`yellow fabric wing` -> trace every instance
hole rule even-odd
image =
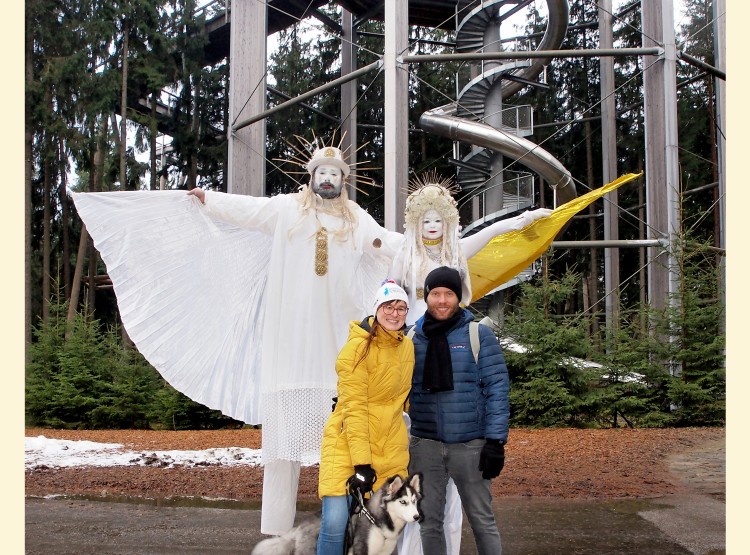
[[[494,238],[474,256],[468,260],[472,291],[472,302],[484,296],[494,289],[517,275],[543,254],[566,223],[578,212],[594,201],[624,184],[641,176],[643,172],[636,174],[626,174],[608,184],[570,201],[556,208],[549,217],[540,219],[520,230],[503,234]]]

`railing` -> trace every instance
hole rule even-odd
[[[503,201],[502,206],[499,211],[509,213],[528,208],[535,192],[535,182],[533,174],[525,172],[517,172],[506,170],[505,175],[511,174],[516,176],[502,182],[499,186],[503,188]],[[477,197],[479,200],[479,209],[478,220],[481,220],[490,214],[486,209],[485,195],[490,188],[478,192],[462,201],[459,207],[460,208]],[[499,210],[493,210],[491,214],[495,214]]]
[[[502,110],[501,116],[502,126],[510,130],[517,135],[524,135],[533,133],[533,111],[531,105],[520,105],[508,107]]]

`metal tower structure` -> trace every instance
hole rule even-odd
[[[502,51],[498,28],[503,19],[528,6],[533,0],[385,0],[377,4],[363,0],[337,0],[348,19],[343,25],[328,20],[326,24],[347,35],[351,48],[356,48],[357,26],[368,19],[385,20],[387,50],[375,68],[357,68],[344,58],[341,80],[310,92],[317,93],[334,86],[350,85],[360,75],[386,66],[393,76],[407,73],[408,64],[453,59],[473,62],[474,74],[459,77],[455,104],[432,109],[421,116],[420,125],[425,131],[452,138],[455,142],[457,173],[461,186],[480,193],[483,199],[474,201],[474,217],[469,232],[531,202],[533,189],[519,185],[531,180],[524,174],[508,179],[506,159],[518,162],[556,188],[558,205],[576,195],[572,177],[558,161],[526,138],[534,127],[531,107],[515,107],[509,110],[503,104],[521,89],[535,83],[545,64],[554,57],[584,57],[642,56],[645,68],[646,139],[646,176],[649,240],[635,245],[620,245],[613,235],[599,245],[587,243],[586,247],[636,246],[650,249],[649,259],[658,261],[665,257],[662,249],[673,241],[680,222],[673,195],[679,190],[676,155],[676,122],[672,111],[676,101],[674,63],[676,59],[699,65],[686,54],[675,50],[673,20],[673,0],[643,3],[644,40],[642,49],[610,48],[607,42],[598,50],[558,50],[567,31],[568,4],[567,0],[547,0],[548,26],[537,51]],[[255,133],[252,138],[238,136],[245,127],[262,126],[264,114],[265,83],[260,81],[265,71],[265,36],[310,15],[324,16],[316,12],[327,0],[314,0],[303,3],[278,0],[237,1],[231,4],[231,9],[208,23],[209,43],[206,50],[218,59],[229,50],[231,65],[242,65],[247,78],[235,72],[229,97],[236,96],[243,86],[249,93],[239,95],[239,103],[257,95],[258,106],[233,114],[231,140],[239,141],[249,155],[234,157],[242,163],[253,157],[264,160],[264,133]],[[417,24],[456,31],[456,53],[434,56],[409,56],[403,43],[409,25]],[[648,264],[649,301],[656,306],[665,306],[675,283],[675,266],[667,259],[664,263]],[[407,118],[397,115],[405,113],[405,81],[392,80],[395,98],[386,105],[388,127],[404,126],[393,133],[390,148],[403,137]],[[394,155],[386,165],[400,164],[400,169],[386,168],[392,197],[396,197],[408,161]],[[605,150],[603,183],[608,181],[616,156],[610,143]],[[386,203],[388,225],[398,230],[398,203]],[[348,129],[356,129],[356,111],[349,113]],[[723,71],[710,68],[721,80],[726,79]],[[234,169],[234,175],[246,175],[247,171]],[[600,30],[611,23],[602,20]],[[608,1],[599,6],[607,12]],[[253,122],[242,124],[249,115]],[[302,102],[298,97],[287,102]]]

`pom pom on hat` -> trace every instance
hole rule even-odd
[[[377,292],[373,306],[372,313],[376,313],[381,304],[397,300],[402,300],[408,305],[409,303],[407,293],[394,281],[389,279],[383,282]]]
[[[424,290],[426,297],[432,289],[439,287],[444,287],[449,289],[454,292],[460,301],[462,297],[462,282],[460,273],[456,269],[445,266],[442,266],[433,270],[426,276]]]

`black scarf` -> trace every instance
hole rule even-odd
[[[423,375],[423,390],[431,392],[450,391],[454,388],[451,356],[450,349],[447,339],[447,333],[463,316],[463,310],[458,310],[456,314],[445,320],[437,320],[429,312],[425,313],[422,330],[428,339]]]

